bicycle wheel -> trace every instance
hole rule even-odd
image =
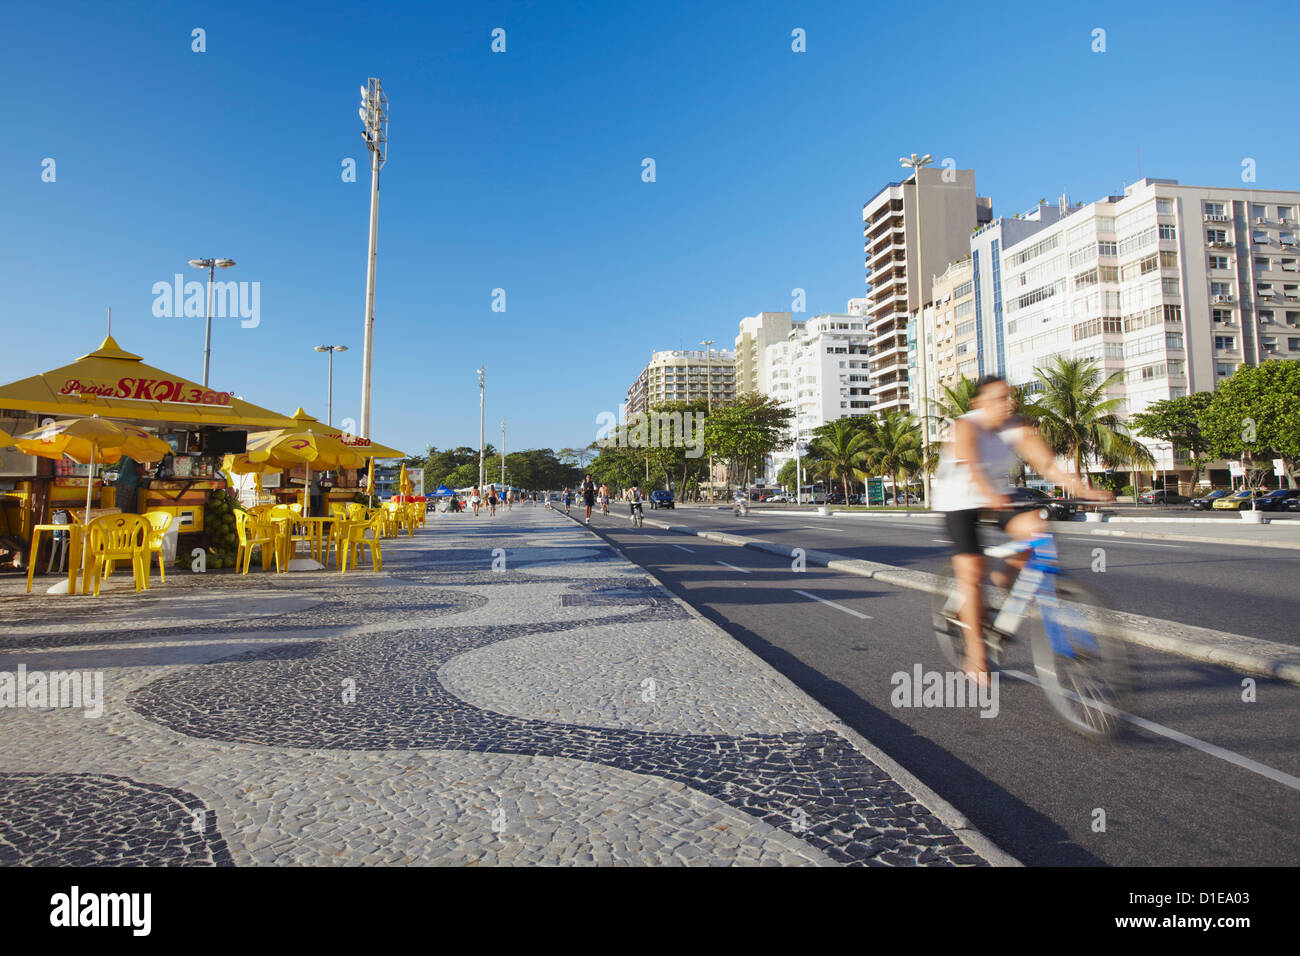
[[[944,658],[953,668],[962,669],[965,659],[965,643],[964,630],[958,619],[960,604],[955,582],[950,582],[949,587],[933,595],[932,617],[936,638]],[[987,658],[991,668],[998,666],[1001,647],[1001,638],[986,626],[984,633]]]
[[[1096,611],[1105,611],[1105,606],[1093,591],[1068,576],[1056,575],[1054,584],[1055,596],[1035,601],[1037,613],[1029,616],[1026,621],[1036,672],[1051,705],[1073,730],[1085,736],[1100,739],[1112,738],[1122,729],[1125,704],[1132,687],[1128,648],[1121,640],[1101,634],[1096,619]]]

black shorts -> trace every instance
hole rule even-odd
[[[988,510],[984,509],[966,509],[945,512],[947,529],[953,542],[955,554],[982,554],[983,548],[980,539],[978,525],[982,516],[993,521],[999,529],[1005,531],[1008,523],[1017,516],[1017,512],[1007,509]]]

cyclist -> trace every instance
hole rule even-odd
[[[1056,467],[1056,455],[1031,424],[1013,415],[1012,391],[1001,376],[987,375],[978,380],[971,411],[955,419],[951,441],[944,446],[935,480],[934,509],[945,513],[947,528],[954,544],[953,567],[962,602],[958,616],[965,635],[965,673],[976,680],[987,680],[988,668],[982,625],[984,613],[982,587],[985,563],[977,526],[982,512],[996,508],[996,525],[1017,540],[1027,540],[1043,533],[1046,527],[1035,511],[1009,512],[1010,470],[1017,455],[1040,474],[1063,487],[1075,497],[1097,500],[1112,500],[1111,492],[1091,487],[1078,477]],[[1009,589],[1030,555],[1023,552],[1007,560],[1007,570],[992,575],[994,585]]]
[[[599,498],[601,506],[602,514],[609,515],[610,490],[606,482],[602,482],[599,491]]]
[[[630,488],[627,493],[627,498],[629,502],[630,512],[634,519],[643,519],[643,496],[638,482],[634,480]]]

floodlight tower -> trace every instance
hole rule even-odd
[[[361,106],[358,112],[363,124],[362,138],[370,153],[372,179],[371,190],[365,314],[363,345],[363,370],[360,433],[362,438],[370,438],[371,387],[375,281],[377,244],[379,171],[386,161],[388,102],[383,92],[380,79],[371,77],[366,86],[361,87]]]

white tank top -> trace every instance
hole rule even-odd
[[[985,426],[982,412],[973,411],[961,416],[976,428],[978,463],[954,458],[955,443],[951,442],[944,446],[934,485],[934,509],[941,511],[954,511],[987,507],[991,502],[975,481],[972,468],[975,464],[993,488],[1004,492],[1010,489],[1010,470],[1017,459],[1016,447],[1023,437],[1024,424],[1015,418],[1007,420],[1001,428],[995,431]]]

